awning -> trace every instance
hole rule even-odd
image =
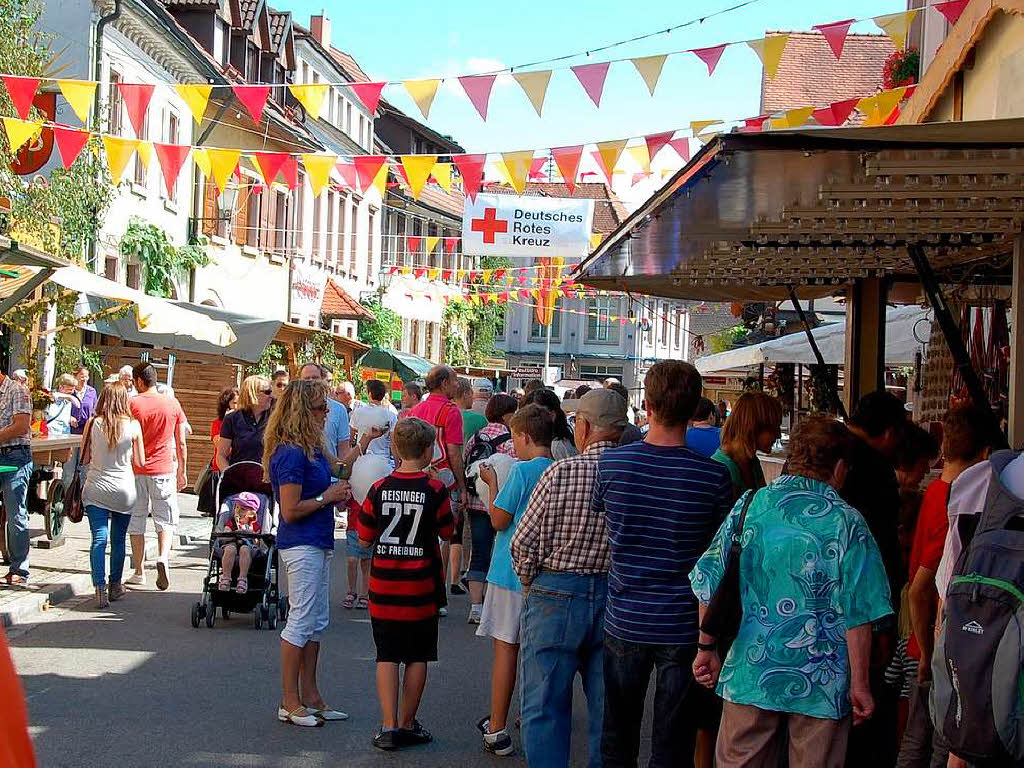
[[[383,306],[393,311],[401,317],[418,321],[438,323],[442,322],[447,300],[453,296],[459,294],[458,290],[440,282],[423,280],[403,275],[393,275],[381,302]]]
[[[805,335],[803,331],[763,342],[697,358],[695,362],[697,368],[703,374],[753,368],[763,364],[772,365],[787,363],[810,365],[818,363]],[[887,315],[885,346],[885,364],[890,365],[912,365],[917,352],[921,351],[922,345],[918,338],[929,339],[931,311],[917,306],[889,308]],[[846,323],[834,323],[813,329],[812,333],[826,364],[841,365],[845,364]]]
[[[756,300],[788,298],[788,284],[803,298],[827,295],[859,278],[890,277],[919,280],[906,246],[921,244],[937,272],[959,264],[989,262],[1012,251],[1011,239],[1024,221],[1024,119],[1014,119],[863,128],[814,129],[724,134],[710,141],[684,168],[605,240],[575,272],[579,280],[591,286],[681,299]]]
[[[424,377],[434,365],[431,361],[413,354],[391,350],[371,349],[358,360],[359,367],[394,371],[405,382]]]

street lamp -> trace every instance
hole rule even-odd
[[[217,197],[217,209],[218,215],[214,217],[189,217],[189,234],[188,243],[194,245],[198,243],[198,224],[202,222],[230,222],[234,214],[238,199],[239,186],[227,186]]]

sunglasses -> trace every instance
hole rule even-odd
[[[259,391],[263,394],[268,395],[272,394],[273,389],[269,388],[266,388]]]

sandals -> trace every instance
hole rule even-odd
[[[360,596],[357,601],[355,606],[357,609],[364,610],[368,609],[369,604],[367,596]]]
[[[246,594],[248,587],[247,578],[243,577],[238,579],[235,590],[237,594],[242,595]]]
[[[220,578],[217,583],[217,590],[223,592],[230,591],[231,582],[231,578],[229,574],[223,574]]]
[[[349,610],[354,609],[357,595],[353,592],[349,592],[343,601],[342,605],[345,609]]]
[[[299,707],[290,712],[279,705],[278,714],[278,721],[288,723],[293,725],[305,727],[319,727],[324,725],[325,720],[316,717],[312,714],[304,707]]]

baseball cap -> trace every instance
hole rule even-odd
[[[589,391],[580,399],[573,401],[566,401],[563,405],[566,411],[575,410],[577,417],[582,417],[592,426],[600,429],[611,428],[623,428],[628,424],[626,403],[622,396],[612,390],[600,388]]]
[[[477,378],[472,381],[473,390],[475,394],[490,396],[494,391],[493,383],[489,379],[483,378]]]

